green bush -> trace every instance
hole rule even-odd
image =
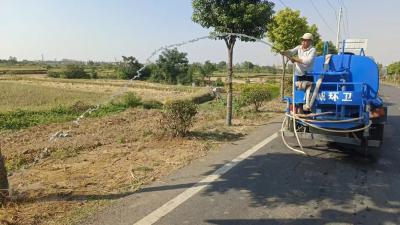
[[[221,87],[225,86],[224,85],[224,83],[220,77],[218,78],[217,79],[214,83],[214,86]]]
[[[140,97],[138,96],[133,92],[127,92],[123,97],[123,104],[127,107],[136,107],[141,105],[142,103],[142,101]]]
[[[48,73],[47,73],[49,77],[56,78],[60,78],[61,76],[61,72],[57,71],[48,71]]]
[[[89,74],[85,71],[83,66],[79,65],[71,64],[72,65],[67,65],[66,69],[62,72],[61,77],[61,78],[72,79],[90,79],[90,74]]]
[[[244,107],[248,105],[248,104],[244,98],[240,96],[233,96],[233,110],[234,114],[238,115],[242,114],[243,111],[242,110]],[[226,103],[225,104],[226,106]]]
[[[97,72],[93,67],[90,71],[90,78],[93,79],[98,79],[98,73]]]
[[[163,104],[160,102],[155,100],[152,100],[148,101],[143,101],[142,104],[143,108],[146,109],[161,109],[163,108]]]
[[[284,86],[285,84],[284,89],[284,95],[287,96],[291,96],[292,94],[293,86],[293,82],[291,78],[286,77],[285,79]]]
[[[91,108],[91,106],[87,104],[86,103],[81,101],[78,101],[76,102],[69,108],[73,111],[79,113],[79,112],[83,112]]]
[[[191,100],[192,102],[196,104],[201,104],[212,100],[216,97],[210,92],[209,92],[196,96],[192,97]]]
[[[182,137],[186,135],[193,124],[195,117],[198,112],[198,106],[190,100],[178,100],[174,101],[166,102],[163,109],[162,118],[162,122],[163,128],[173,136],[175,137],[179,136]]]
[[[246,86],[242,89],[241,96],[241,97],[245,103],[253,105],[255,111],[258,111],[259,109],[265,101],[270,101],[273,97],[272,93],[268,86],[266,85],[258,84],[254,84],[256,85],[250,85]]]

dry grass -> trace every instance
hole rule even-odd
[[[393,80],[385,79],[387,80],[382,79],[379,81],[383,83],[382,84],[394,86],[400,86],[400,80]]]
[[[41,224],[46,222],[58,224],[57,220],[63,218],[64,214],[93,201],[109,200],[121,196],[143,182],[148,182],[153,179],[188,162],[188,160],[198,156],[202,144],[189,140],[174,140],[164,139],[158,134],[157,119],[160,115],[158,111],[150,110],[136,109],[103,119],[88,119],[83,122],[80,127],[73,130],[72,137],[52,142],[48,142],[48,135],[59,130],[67,129],[68,124],[57,124],[35,127],[18,133],[5,133],[2,139],[3,150],[8,162],[23,159],[24,164],[19,169],[14,171],[10,179],[16,198],[15,202],[18,209],[12,222],[19,224]],[[137,179],[132,179],[131,172],[132,170]]]
[[[249,111],[240,116],[236,116],[232,127],[225,127],[224,122],[225,110],[217,100],[205,104],[201,108],[195,124],[190,135],[186,138],[171,139],[163,135],[159,126],[160,112],[156,110],[133,109],[103,118],[86,118],[80,126],[71,131],[72,136],[52,142],[48,140],[49,135],[58,131],[70,129],[69,123],[45,125],[34,127],[18,132],[3,132],[0,142],[8,163],[21,163],[17,166],[7,165],[14,169],[9,179],[13,190],[14,200],[5,208],[0,210],[0,214],[7,215],[5,219],[12,224],[70,224],[89,214],[113,200],[131,193],[143,184],[151,182],[162,177],[200,157],[206,155],[208,151],[215,149],[222,143],[237,140],[258,125],[266,123],[275,113],[268,111],[264,111],[257,113]],[[279,108],[279,103],[270,102],[264,109]]]

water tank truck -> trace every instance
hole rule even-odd
[[[387,117],[387,109],[379,95],[379,71],[378,66],[373,59],[365,55],[364,49],[360,48],[358,54],[346,51],[344,41],[341,50],[337,55],[329,55],[327,51],[329,46],[325,42],[323,55],[316,57],[312,71],[305,74],[311,80],[311,87],[310,94],[307,96],[307,91],[294,86],[292,96],[285,98],[287,105],[284,123],[282,125],[282,136],[283,140],[288,147],[295,150],[301,151],[286,144],[285,137],[296,137],[302,150],[300,139],[308,139],[359,146],[356,149],[372,159],[377,159],[383,139],[383,133],[384,127]],[[298,109],[307,103],[307,99],[311,110],[306,113],[299,114]],[[298,77],[294,75],[293,84],[297,81]]]

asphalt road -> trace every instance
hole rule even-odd
[[[400,89],[386,86],[381,91],[384,101],[389,105],[388,114],[388,123],[385,128],[384,142],[380,159],[374,164],[358,155],[346,154],[333,147],[317,146],[312,143],[306,143],[308,156],[301,155],[285,148],[279,136],[236,165],[228,164],[232,168],[228,171],[223,170],[230,161],[278,131],[280,124],[274,122],[261,127],[243,140],[224,146],[221,151],[217,151],[162,180],[118,201],[110,207],[88,219],[85,224],[135,224],[138,220],[152,221],[159,225],[186,224],[212,224],[216,225],[245,224],[306,224],[400,224]],[[194,187],[199,189],[195,193],[183,194]],[[215,170],[224,172],[215,177]],[[203,179],[214,177],[206,182]]]

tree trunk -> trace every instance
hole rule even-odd
[[[285,84],[285,79],[286,69],[285,56],[282,55],[282,68],[283,72],[282,70],[281,83],[280,93],[280,97],[282,100],[284,96]]]
[[[228,72],[227,83],[228,87],[227,94],[227,108],[226,121],[226,125],[231,126],[232,124],[232,111],[233,93],[233,87],[232,83],[233,71],[233,62],[232,64],[233,58],[233,48],[229,49],[228,50]]]
[[[226,125],[231,126],[232,124],[232,112],[233,92],[233,87],[232,83],[233,73],[233,50],[235,42],[235,38],[234,37],[230,37],[229,40],[225,40],[228,48],[228,70],[227,83],[228,87],[227,94],[227,108],[226,121]]]
[[[9,185],[7,176],[7,172],[5,166],[5,161],[3,156],[1,152],[1,147],[0,149],[0,204],[1,206],[4,202],[9,193],[8,192]]]

